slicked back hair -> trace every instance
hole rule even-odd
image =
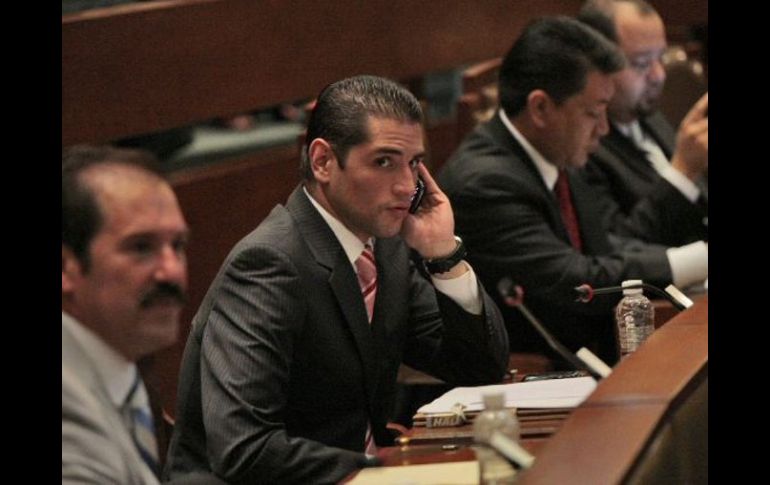
[[[313,181],[314,178],[309,158],[309,145],[317,138],[322,138],[330,144],[340,164],[343,168],[350,148],[367,141],[370,135],[368,131],[368,120],[370,116],[423,124],[422,110],[418,101],[406,88],[390,80],[378,76],[362,75],[349,78],[330,84],[322,90],[309,117],[306,140],[302,150],[302,156],[300,168],[302,176],[306,181]]]

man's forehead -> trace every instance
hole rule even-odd
[[[646,51],[665,47],[665,30],[662,20],[659,15],[653,12],[645,13],[639,12],[636,7],[630,4],[620,4],[616,13],[616,28],[620,46],[627,55],[640,54]]]

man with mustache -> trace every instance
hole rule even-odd
[[[614,45],[596,31],[569,17],[550,17],[529,24],[502,61],[499,78],[500,109],[494,117],[469,134],[441,171],[438,180],[454,206],[458,234],[469,244],[469,258],[486,288],[497,287],[499,281],[507,276],[523,286],[528,306],[573,352],[585,345],[610,364],[618,360],[611,315],[615,298],[598,299],[589,305],[576,303],[573,288],[585,282],[595,287],[617,285],[627,279],[641,279],[651,284],[684,286],[707,278],[707,248],[668,248],[609,236],[593,192],[577,175],[608,130],[606,111],[614,92],[613,75],[624,67],[624,58]],[[496,295],[506,320],[512,351],[543,353],[558,359],[516,309],[506,307],[500,296]]]
[[[614,77],[615,93],[609,103],[607,113],[610,123],[608,135],[601,140],[601,147],[590,157],[585,173],[598,198],[606,205],[606,216],[614,232],[639,238],[651,242],[675,246],[708,239],[708,205],[706,176],[708,168],[708,94],[704,95],[685,116],[676,132],[657,107],[666,78],[662,57],[667,47],[663,21],[653,7],[644,0],[589,0],[582,8],[578,19],[595,28],[618,45],[627,60],[627,66]]]
[[[158,459],[147,395],[136,365],[137,360],[174,343],[177,339],[179,319],[187,287],[187,262],[185,257],[188,229],[174,193],[168,183],[150,168],[154,161],[151,155],[135,150],[80,146],[64,151],[62,162],[62,483],[158,484]]]

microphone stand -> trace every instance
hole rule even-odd
[[[636,289],[640,288],[646,290],[671,302],[674,307],[681,311],[686,309],[693,305],[692,301],[672,284],[666,287],[665,291],[655,286],[643,283],[624,286],[617,286],[594,289],[589,284],[584,284],[574,288],[578,295],[576,301],[586,303],[591,301],[595,295],[622,293],[623,289]]]
[[[523,292],[520,286],[514,285],[510,278],[502,278],[498,284],[498,290],[502,297],[505,304],[510,307],[517,308],[554,351],[558,354],[577,370],[584,370],[597,380],[609,374],[610,368],[597,357],[587,349],[581,348],[580,354],[590,354],[587,362],[576,356],[554,337],[530,311],[523,303]],[[597,360],[600,364],[599,366],[595,365]],[[511,294],[512,290],[515,295]]]

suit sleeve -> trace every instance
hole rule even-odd
[[[549,221],[549,201],[542,195],[539,187],[532,187],[515,176],[490,172],[466,185],[466,189],[453,197],[452,201],[461,235],[473,249],[473,260],[486,275],[486,281],[496,281],[507,275],[524,287],[526,298],[536,299],[555,308],[564,305],[570,313],[605,315],[610,307],[599,302],[591,305],[574,305],[574,287],[586,282],[595,287],[615,285],[624,279],[640,278],[653,284],[670,282],[671,275],[664,247],[652,245],[612,251],[602,255],[586,255],[577,251],[557,236]]]
[[[653,243],[663,244],[667,246],[680,246],[699,240],[708,238],[707,227],[704,223],[704,219],[707,215],[707,207],[703,204],[693,204],[675,187],[662,177],[658,178],[651,190],[645,195],[635,200],[628,200],[621,204],[621,195],[615,193],[613,186],[623,182],[614,182],[603,162],[593,158],[582,173],[583,178],[594,189],[596,198],[601,202],[605,222],[611,230],[617,234],[641,239]]]
[[[339,481],[352,471],[364,465],[366,458],[363,454],[328,446],[319,442],[288,435],[282,417],[286,403],[295,337],[305,318],[306,310],[296,269],[287,257],[275,249],[254,247],[238,255],[227,266],[213,299],[214,304],[202,338],[201,363],[202,406],[207,437],[209,462],[216,474],[233,483],[330,483]]]
[[[449,297],[438,291],[412,266],[412,274],[410,312],[410,332],[404,354],[404,362],[408,365],[427,372],[455,385],[478,385],[499,383],[506,371],[508,360],[508,337],[499,310],[479,282],[479,293],[483,298],[483,310],[481,315],[473,315],[465,311]]]

